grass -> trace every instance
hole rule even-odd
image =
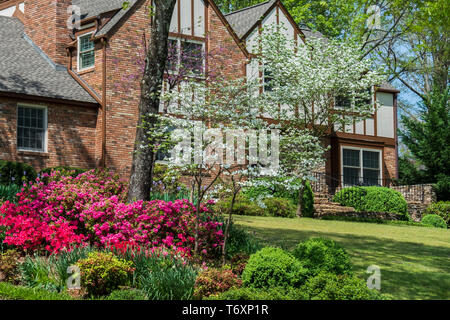
[[[310,237],[327,237],[336,241],[344,247],[350,255],[356,275],[367,280],[366,268],[371,265],[379,265],[381,272],[381,291],[390,295],[395,299],[450,299],[450,229],[416,227],[408,225],[392,225],[356,222],[324,220],[318,220],[307,218],[295,219],[267,217],[234,216],[235,223],[254,233],[257,238],[265,245],[278,246],[288,250],[293,249],[297,243]]]
[[[20,286],[16,286],[12,284],[4,282],[0,282],[0,300],[70,300],[72,299],[69,295],[60,293],[50,292],[43,289],[32,288]]]

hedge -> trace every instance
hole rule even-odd
[[[37,178],[37,174],[33,167],[25,163],[9,161],[0,160],[0,185],[7,185],[14,184],[22,187],[23,182],[33,181]]]
[[[429,214],[424,216],[421,222],[423,225],[430,226],[438,228],[447,228],[447,224],[445,222],[443,218],[435,214]]]
[[[351,187],[342,189],[333,197],[333,201],[339,203],[344,206],[354,207],[356,211],[379,212],[386,212],[399,214],[401,220],[411,220],[407,210],[407,203],[401,193],[395,190],[385,187],[372,186],[368,187]]]
[[[67,294],[63,293],[50,292],[43,289],[25,287],[21,286],[16,286],[12,284],[4,282],[0,282],[0,298],[8,300],[70,300],[74,299]]]

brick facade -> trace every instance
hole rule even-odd
[[[43,102],[31,102],[28,100],[21,100],[0,98],[0,159],[4,160],[24,162],[30,164],[37,170],[49,167],[63,165],[87,168],[95,168],[95,145],[92,138],[95,137],[96,125],[98,114],[98,109],[91,107],[74,106]],[[47,110],[48,125],[47,132],[47,152],[17,151],[17,105],[22,103],[28,105],[45,106]]]

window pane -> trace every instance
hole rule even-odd
[[[181,67],[196,74],[201,74],[203,71],[203,46],[202,44],[184,41],[181,41]]]
[[[363,167],[366,168],[370,168],[379,169],[379,152],[363,151]]]
[[[335,106],[338,108],[351,108],[351,100],[349,96],[345,95],[337,95],[335,99]]]
[[[45,111],[42,109],[34,108],[18,107],[18,117],[17,140],[17,144],[18,148],[36,150],[42,151],[44,149],[45,137],[45,130],[44,126],[45,118]]]
[[[94,66],[95,62],[95,53],[92,49],[92,51],[85,52],[80,54],[81,63],[81,67],[82,69]]]
[[[358,150],[347,149],[343,149],[343,165],[346,166],[351,166],[360,167],[360,151]]]
[[[80,38],[80,50],[81,52],[93,49],[94,47],[94,42],[92,41],[90,41],[90,39],[92,35],[91,34],[81,37]]]
[[[347,185],[356,185],[360,183],[359,174],[360,174],[360,170],[355,168],[345,168],[344,166],[343,171],[344,175],[343,180],[344,184]]]
[[[273,79],[271,70],[266,67],[264,69],[264,91],[271,92],[269,91],[273,91],[273,89],[271,85],[271,83]]]
[[[363,181],[365,185],[381,185],[381,181],[379,179],[379,170],[365,169],[363,171]]]

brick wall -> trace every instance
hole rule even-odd
[[[71,5],[72,0],[25,0],[25,18],[23,22],[25,26],[25,32],[34,42],[38,46],[56,63],[67,65],[68,57],[67,59],[66,47],[71,41],[66,23],[69,16],[66,9]]]
[[[86,168],[95,168],[95,144],[97,109],[90,107],[81,107],[49,103],[37,103],[33,102],[33,105],[47,106],[48,122],[48,152],[44,153],[18,151],[16,142],[17,140],[17,103],[21,101],[0,98],[0,159],[4,160],[24,162],[30,164],[37,170],[52,166],[65,165]],[[26,104],[31,104],[28,100],[22,102]]]

